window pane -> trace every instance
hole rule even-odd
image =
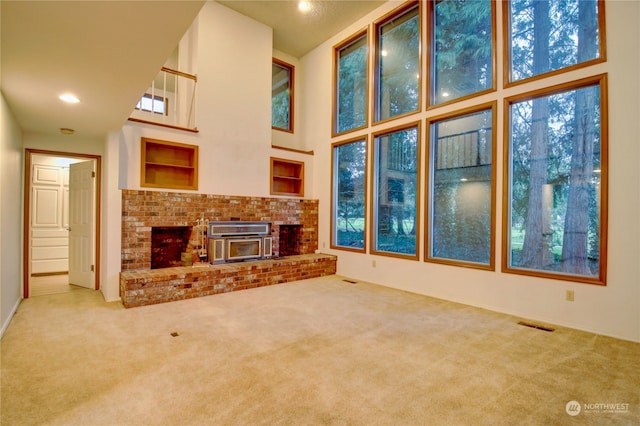
[[[411,128],[376,137],[374,151],[374,171],[375,175],[374,184],[374,239],[373,244],[374,250],[387,252],[413,255],[417,255],[416,232],[418,209],[417,203],[418,185],[418,127]]]
[[[145,94],[137,103],[135,109],[161,114],[165,114],[165,102],[167,102],[164,97],[158,96],[153,97],[149,94]]]
[[[434,35],[431,41],[432,62],[434,82],[432,86],[431,103],[436,104],[449,101],[492,88],[492,0],[463,1],[455,0],[444,0],[435,3],[434,7],[433,26]]]
[[[333,181],[333,234],[332,245],[364,250],[365,215],[366,159],[366,140],[361,140],[336,146],[333,150],[333,167],[334,172]]]
[[[378,30],[378,85],[376,105],[376,114],[377,120],[382,120],[417,110],[419,101],[420,45],[420,36],[419,11],[418,6],[380,26]]]
[[[516,81],[536,76],[548,72],[561,69],[598,58],[600,54],[599,47],[598,8],[596,0],[550,0],[546,1],[526,0],[511,0],[510,5],[510,15],[511,81]]]
[[[601,147],[600,124],[600,89],[596,85],[514,103],[510,107],[510,206],[510,220],[507,228],[509,267],[546,271],[592,277],[599,277],[600,256],[601,210],[607,206],[601,206]]]
[[[335,132],[339,133],[366,126],[367,98],[367,38],[366,34],[341,49],[337,53],[338,66],[337,71],[336,107],[337,115]]]
[[[291,113],[292,109],[292,101],[291,97],[292,91],[292,68],[276,63],[272,63],[272,127],[283,130],[292,131]]]
[[[432,192],[431,201],[430,244],[428,257],[448,259],[485,264],[491,263],[492,213],[492,111],[488,110],[442,121],[431,124],[431,147],[430,151],[431,173],[430,183]]]

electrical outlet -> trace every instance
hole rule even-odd
[[[571,301],[572,303],[575,299],[575,297],[574,290],[566,290],[566,301]]]
[[[323,249],[326,248],[326,242],[323,242],[322,245]]]
[[[372,267],[374,267],[375,269],[376,265],[376,260],[372,260]]]

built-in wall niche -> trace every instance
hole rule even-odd
[[[273,195],[304,196],[304,162],[271,157],[271,188],[270,193]]]
[[[166,141],[145,138],[141,138],[141,187],[198,190],[198,146]]]

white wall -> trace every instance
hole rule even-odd
[[[120,217],[121,189],[157,189],[140,187],[140,137],[197,145],[199,149],[199,187],[196,193],[270,197],[270,156],[305,162],[306,198],[312,198],[313,156],[272,148],[271,99],[272,29],[214,2],[207,2],[180,44],[180,50],[189,52],[186,59],[192,73],[198,76],[196,104],[196,123],[199,133],[194,133],[131,122],[126,123],[120,131],[110,135],[106,150],[107,164],[103,169],[108,182],[105,186],[107,203],[112,207],[103,223],[109,229],[103,233],[103,292],[107,300],[116,300],[119,296],[120,246]],[[287,147],[301,149],[295,141],[285,141]]]
[[[216,194],[269,196],[269,157],[271,153],[271,119],[270,114],[272,43],[272,29],[213,2],[208,2],[204,6],[192,28],[197,30],[196,41],[191,31],[190,37],[197,45],[196,73],[198,77],[196,105],[197,126],[199,134],[132,123],[126,124],[122,130],[121,157],[121,166],[127,169],[126,176],[122,176],[120,188],[140,189],[139,175],[140,159],[140,138],[145,137],[198,145],[200,162],[198,192]]]
[[[314,194],[320,201],[320,250],[338,255],[338,273],[351,277],[405,290],[533,319],[640,342],[640,227],[637,219],[640,215],[640,153],[638,139],[640,133],[639,80],[640,35],[637,24],[640,13],[640,2],[607,1],[606,6],[607,63],[598,65],[598,72],[609,72],[609,165],[610,169],[609,206],[608,276],[606,287],[500,273],[501,201],[498,196],[496,272],[492,272],[377,256],[367,255],[329,249],[330,243],[331,98],[332,46],[345,39],[395,7],[397,3],[388,3],[315,49],[301,60],[304,98],[302,108],[306,124],[303,135],[309,148],[314,150]],[[498,112],[498,177],[502,171],[502,105],[499,101]],[[575,290],[575,302],[565,302],[565,290]],[[424,112],[399,121],[406,122],[427,118]],[[467,106],[468,102],[446,108],[444,112]],[[575,79],[583,76],[586,71],[575,71]],[[503,193],[500,181],[497,188],[498,194]],[[497,46],[503,46],[500,34]],[[501,67],[495,73],[501,77]],[[367,133],[362,131],[349,137]]]
[[[22,185],[23,154],[22,145],[22,134],[5,100],[4,95],[0,94],[0,227],[1,231],[0,242],[0,336],[4,333],[22,297],[23,280],[22,275]]]

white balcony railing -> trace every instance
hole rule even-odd
[[[138,102],[129,119],[131,121],[142,122],[192,131],[197,131],[195,119],[195,101],[197,76],[168,68],[163,67],[150,86]]]

